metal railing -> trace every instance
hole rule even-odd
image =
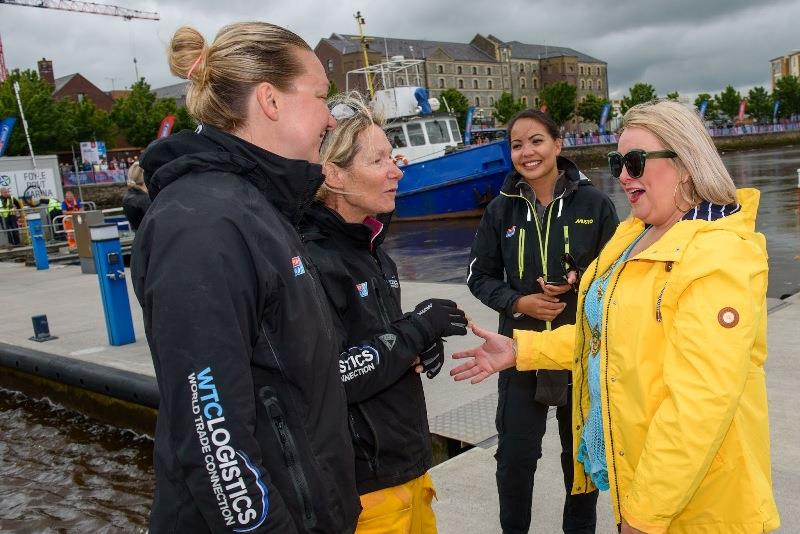
[[[22,209],[15,208],[8,211],[16,216],[18,226],[14,228],[6,228],[6,219],[0,220],[0,246],[22,247],[31,245],[28,227],[25,221],[28,214],[33,213],[41,213],[42,227],[45,236],[45,240],[48,245],[69,244],[68,233],[74,233],[74,223],[72,229],[65,228],[64,219],[71,219],[77,212],[62,214],[51,218],[49,212],[44,205],[41,209],[22,208]],[[116,222],[122,238],[131,236],[135,233],[124,215],[122,207],[100,210],[107,222]],[[97,211],[95,202],[87,201],[82,204],[86,207],[96,208],[82,211]],[[19,244],[11,244],[11,233],[16,233],[19,238]]]

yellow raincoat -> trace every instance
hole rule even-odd
[[[754,231],[759,192],[751,188],[737,191],[742,211],[714,221],[690,220],[678,222],[652,246],[624,262],[609,282],[604,304],[601,340],[601,400],[610,492],[618,524],[621,516],[632,526],[648,533],[727,534],[770,532],[781,524],[772,491],[767,402],[765,381],[767,257],[764,236]],[[577,452],[584,422],[589,412],[587,373],[590,333],[583,314],[583,298],[595,276],[602,275],[644,228],[642,221],[632,218],[622,223],[597,260],[587,270],[581,283],[576,324],[547,332],[514,331],[518,346],[517,369],[573,369],[574,448]],[[595,488],[576,459],[573,493],[585,493]]]

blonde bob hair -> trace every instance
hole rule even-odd
[[[263,82],[269,82],[281,91],[290,91],[294,79],[304,71],[296,50],[312,50],[304,40],[292,32],[276,25],[263,22],[240,22],[223,27],[209,47],[202,35],[195,29],[187,26],[181,27],[175,32],[168,49],[168,59],[171,72],[175,75],[189,80],[186,102],[187,110],[197,121],[228,131],[233,131],[245,124],[247,115],[247,101],[255,86]]]
[[[657,137],[666,149],[674,151],[678,156],[674,161],[681,179],[678,190],[683,200],[692,208],[703,201],[724,205],[736,202],[736,188],[718,153],[717,149],[698,115],[693,109],[674,101],[659,101],[635,105],[626,112],[623,119],[624,128],[636,127],[645,129]]]
[[[339,94],[332,97],[327,101],[333,115],[337,122],[337,126],[328,132],[321,146],[320,161],[324,169],[327,164],[333,164],[343,169],[349,168],[352,164],[355,157],[362,148],[358,139],[359,135],[373,125],[383,128],[385,123],[382,115],[372,109],[363,96],[356,92],[345,94]],[[317,200],[324,200],[330,192],[345,194],[349,194],[324,184],[316,194]]]
[[[144,188],[144,171],[140,166],[139,162],[134,162],[129,168],[127,172],[127,187],[133,187]]]

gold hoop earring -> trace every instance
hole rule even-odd
[[[692,202],[687,202],[689,205],[688,207],[684,208],[679,205],[677,197],[679,187],[680,188],[681,194],[681,200],[686,201],[685,194],[683,188],[683,182],[679,181],[676,185],[673,194],[673,202],[676,208],[679,212],[684,213],[688,212],[693,206]]]

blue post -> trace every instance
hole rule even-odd
[[[41,214],[37,213],[28,213],[26,217],[35,263],[38,270],[45,270],[49,269],[49,263],[46,245],[42,232]]]
[[[135,338],[125,276],[125,270],[119,237],[119,232],[116,224],[103,224],[90,226],[90,232],[94,262],[99,281],[109,341],[111,345],[117,346],[135,342]]]

